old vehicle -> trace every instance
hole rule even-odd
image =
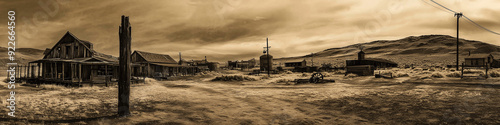
[[[309,79],[297,79],[293,80],[298,84],[303,83],[313,83],[317,84],[320,83],[324,83],[335,82],[335,80],[328,79],[324,79],[324,75],[320,73],[313,73]]]

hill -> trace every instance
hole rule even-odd
[[[15,57],[15,62],[22,65],[26,65],[29,62],[40,59],[44,56],[43,55],[44,50],[35,49],[31,48],[16,48]],[[8,51],[6,47],[0,47],[0,64],[5,66],[6,64],[12,62],[9,60]]]
[[[442,66],[455,64],[456,56],[456,37],[445,35],[423,35],[421,36],[412,36],[397,40],[381,40],[365,43],[356,44],[339,48],[333,48],[314,53],[314,65],[319,65],[325,63],[331,63],[335,66],[344,66],[345,60],[348,59],[357,59],[356,55],[359,51],[361,46],[366,54],[367,58],[381,58],[390,60],[396,62],[401,65],[409,65],[413,64],[419,66]],[[469,51],[474,54],[483,53],[492,53],[496,59],[500,59],[500,46],[490,44],[478,41],[462,39],[459,40],[460,50],[460,60],[463,61],[463,57],[468,55]],[[284,63],[282,62],[301,60],[305,59],[311,61],[311,54],[303,56],[283,58],[275,59],[279,63]]]

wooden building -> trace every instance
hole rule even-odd
[[[168,55],[153,53],[141,51],[134,51],[131,56],[132,68],[132,76],[160,77],[165,78],[174,76],[193,75],[199,70],[195,67],[186,65],[181,65]]]
[[[256,60],[254,59],[249,59],[251,60],[243,61],[245,60],[237,61],[228,61],[228,67],[229,69],[240,68],[244,69],[253,68],[256,66]]]
[[[93,50],[93,44],[87,41],[81,40],[68,31],[53,47],[45,50],[43,59],[37,60],[29,63],[29,66],[32,67],[31,74],[28,78],[30,82],[47,83],[81,84],[82,83],[106,83],[117,79],[118,59],[115,57],[97,52]]]
[[[465,58],[465,66],[470,67],[485,67],[492,66],[492,65],[494,62],[494,57],[490,54],[470,54],[466,57]]]
[[[389,60],[377,58],[365,58],[365,52],[362,51],[358,52],[358,60],[346,60],[346,76],[349,72],[350,73],[356,74],[362,76],[368,75],[372,75],[374,74],[374,70],[381,68],[385,68],[396,67],[398,66],[398,64]]]
[[[285,67],[306,67],[307,65],[307,63],[305,59],[303,61],[295,62],[285,62]]]
[[[371,65],[376,68],[382,68],[397,67],[398,65],[398,64],[392,61],[386,59],[376,58],[365,58],[365,53],[362,51],[361,50],[358,54],[358,60],[346,60],[346,66],[350,66],[367,65]]]

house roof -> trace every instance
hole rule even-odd
[[[139,51],[136,50],[134,53],[136,53],[142,57],[148,62],[165,63],[177,63],[173,58],[168,55],[154,53]]]
[[[367,58],[363,60],[368,60],[380,62],[389,63],[396,64],[398,64],[394,62],[386,59],[378,58]]]
[[[60,43],[64,37],[68,35],[72,37],[78,42],[82,43],[84,46],[86,48],[92,52],[96,52],[94,50],[90,49],[89,45],[91,45],[93,44],[87,41],[81,40],[71,33],[72,32],[67,31],[67,33],[62,37],[61,38],[50,50],[47,50],[43,53],[45,54],[44,56],[45,59],[47,55],[46,54],[47,54],[54,50],[56,46],[56,45]]]
[[[490,54],[472,54],[466,57],[467,58],[488,58],[488,57],[493,55]]]
[[[43,53],[43,55],[45,55],[51,51],[51,49],[50,48],[46,48],[46,49]]]

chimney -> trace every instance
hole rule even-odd
[[[468,52],[469,57],[471,54],[470,49]]]
[[[207,57],[205,55],[205,61],[207,61]]]

